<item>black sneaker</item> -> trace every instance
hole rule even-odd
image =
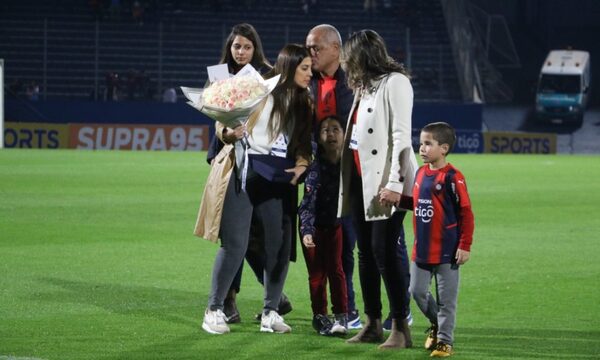
[[[283,293],[282,293],[280,301],[278,307],[278,314],[282,316],[292,311],[292,309],[293,309],[288,297]]]
[[[235,296],[233,297],[229,297],[224,300],[224,306],[223,313],[226,315],[228,324],[239,323],[241,322],[241,317],[235,301]]]
[[[331,329],[333,325],[333,324],[330,319],[326,316],[321,314],[318,314],[313,316],[312,324],[313,328],[321,335],[328,336],[332,335],[331,333]]]

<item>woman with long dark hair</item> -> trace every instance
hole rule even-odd
[[[260,73],[266,73],[273,68],[265,56],[260,38],[256,30],[251,24],[241,23],[233,26],[223,45],[221,57],[219,63],[228,65],[228,69],[231,74],[235,74],[249,63]],[[246,255],[246,259],[258,280],[262,285],[264,269],[264,261],[262,251],[262,240],[259,234],[251,233],[250,243]],[[229,323],[237,323],[241,321],[241,317],[236,302],[237,295],[240,291],[243,268],[243,261],[225,298],[224,312],[227,316]],[[209,145],[207,155],[207,163],[212,164],[213,160],[223,147],[223,143],[217,136],[213,136]],[[291,310],[291,304],[284,294],[280,306],[285,314]],[[224,129],[224,135],[233,138],[243,133],[241,126],[238,130]]]
[[[233,74],[237,73],[241,68],[247,64],[251,64],[256,70],[262,73],[271,69],[271,65],[265,56],[260,38],[256,30],[251,24],[245,23],[241,23],[232,27],[231,31],[227,38],[222,50],[221,58],[219,63],[228,65],[229,71]]]
[[[210,295],[202,326],[205,331],[215,334],[230,332],[223,311],[224,298],[247,250],[250,225],[257,227],[264,239],[265,272],[264,281],[265,290],[263,311],[261,317],[261,331],[283,333],[292,331],[277,311],[290,260],[291,242],[291,223],[285,219],[290,216],[287,204],[300,176],[305,172],[311,158],[311,100],[307,89],[312,75],[310,54],[302,45],[291,44],[284,47],[279,54],[276,64],[266,77],[281,75],[278,83],[273,91],[250,116],[246,124],[241,126],[246,134],[248,156],[285,157],[291,165],[286,169],[276,168],[271,170],[282,175],[289,174],[291,179],[287,182],[270,179],[253,167],[252,162],[246,164],[246,176],[240,176],[244,169],[238,168],[240,162],[233,158],[234,170],[222,180],[228,182],[223,203],[219,233],[221,247],[218,251],[214,265]],[[224,139],[226,143],[241,141],[244,135]],[[241,156],[229,147],[220,152],[230,151],[228,156]],[[217,129],[217,134],[223,133]]]
[[[270,71],[272,67],[264,53],[260,38],[256,30],[251,24],[245,23],[240,23],[232,27],[231,31],[223,45],[220,64],[227,64],[230,73],[235,74],[246,65],[250,64],[260,73],[264,73]],[[224,144],[217,138],[213,137],[207,153],[207,161],[210,165],[214,158],[221,149]]]
[[[362,30],[353,34],[344,44],[341,57],[343,67],[347,74],[349,86],[354,91],[355,97],[347,127],[342,156],[340,195],[338,215],[351,214],[357,235],[359,269],[360,281],[367,320],[363,329],[347,342],[383,342],[381,291],[380,284],[382,278],[386,289],[392,318],[392,328],[388,339],[379,346],[383,348],[404,348],[413,346],[406,318],[408,313],[408,262],[404,240],[403,221],[406,212],[399,206],[404,195],[410,195],[417,165],[411,142],[411,117],[413,101],[413,91],[405,69],[388,55],[384,41],[374,30]],[[404,250],[397,252],[397,245]]]

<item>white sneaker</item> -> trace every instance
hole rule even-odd
[[[207,309],[205,312],[202,328],[207,332],[213,334],[222,334],[230,332],[230,330],[227,324],[227,317],[220,308],[214,311]]]
[[[343,335],[347,334],[348,330],[348,323],[347,319],[346,314],[336,314],[335,317],[335,321],[330,331],[331,335]]]
[[[407,319],[407,322],[409,326],[412,326],[413,324],[413,317],[411,312],[409,309],[409,313],[406,319]]]
[[[350,312],[349,312],[347,316],[348,325],[348,329],[362,329],[362,325],[359,314],[358,310],[354,310]]]
[[[261,332],[280,333],[287,333],[291,332],[291,327],[285,324],[284,320],[276,311],[272,310],[265,314],[263,313],[261,317],[261,325],[260,330]]]

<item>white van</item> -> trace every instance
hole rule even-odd
[[[581,125],[590,94],[591,77],[590,62],[590,55],[588,51],[568,50],[551,50],[548,55],[541,69],[536,97],[536,116],[537,120],[562,123],[571,122]]]

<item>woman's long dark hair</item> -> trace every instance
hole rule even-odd
[[[231,46],[236,36],[242,36],[251,41],[254,47],[254,51],[250,63],[257,71],[262,72],[267,71],[271,69],[271,65],[265,56],[260,38],[257,32],[253,26],[247,23],[241,23],[232,27],[231,31],[223,47],[220,63],[223,64],[228,64],[229,70],[235,74],[243,67],[236,63],[231,53]]]
[[[372,30],[361,30],[352,34],[348,40],[344,43],[341,54],[341,61],[348,78],[348,84],[350,88],[355,89],[367,87],[374,80],[376,80],[392,72],[397,72],[408,75],[403,65],[397,62],[388,54],[384,40],[378,33]]]
[[[277,85],[271,94],[273,98],[273,107],[270,117],[268,128],[272,138],[280,133],[292,135],[287,149],[296,156],[300,155],[307,159],[311,157],[312,150],[311,145],[312,101],[308,89],[299,87],[295,82],[296,70],[303,60],[310,57],[310,52],[301,44],[287,44],[280,52],[273,68],[265,77],[270,78],[278,74],[281,75]],[[277,118],[280,121],[272,121]]]

